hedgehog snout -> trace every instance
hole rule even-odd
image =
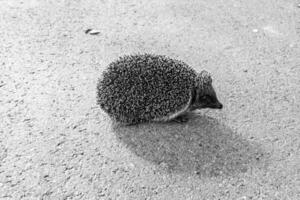
[[[223,105],[219,102],[216,107],[218,109],[222,109],[223,107]]]
[[[220,109],[224,108],[223,107],[222,102],[221,104],[218,100],[215,104],[211,105],[211,108]]]

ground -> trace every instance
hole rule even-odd
[[[97,1],[69,0],[49,1],[35,0],[0,0],[0,117],[0,200],[27,199],[62,199],[153,199],[248,200],[252,199],[291,200],[300,199],[300,134],[300,2],[289,0],[214,0],[151,0]],[[121,55],[139,52],[163,54],[184,61],[197,70],[205,69],[212,74],[214,86],[220,100],[224,106],[223,110],[202,110],[193,114],[190,121],[184,124],[172,123],[146,124],[124,127],[112,123],[108,116],[96,104],[96,83],[106,65]],[[99,35],[86,34],[85,29],[98,29]]]

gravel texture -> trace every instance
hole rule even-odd
[[[41,1],[35,0],[0,0],[0,118],[0,199],[7,200],[25,199],[29,200],[112,199],[143,199],[248,200],[252,199],[289,200],[300,200],[300,77],[300,14],[299,1],[285,0],[214,0],[151,0],[147,1],[135,0],[98,0],[73,0]],[[121,55],[146,52],[165,55],[182,60],[199,71],[205,69],[213,75],[214,85],[220,100],[224,106],[223,111],[203,110],[192,115],[190,121],[185,124],[170,123],[144,124],[126,127],[113,124],[96,103],[96,84],[99,76],[108,63]]]

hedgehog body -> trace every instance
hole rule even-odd
[[[128,124],[133,124],[152,121],[168,121],[184,114],[188,111],[206,107],[200,101],[201,96],[208,94],[214,96],[220,108],[220,104],[211,85],[211,78],[207,72],[198,73],[184,62],[160,55],[144,54],[138,54],[136,55],[124,56],[111,63],[103,73],[97,85],[97,102],[104,111],[111,117],[117,121]]]

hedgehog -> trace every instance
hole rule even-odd
[[[182,61],[163,55],[143,54],[137,54],[133,55],[126,55],[121,57],[109,64],[107,68],[103,71],[102,75],[97,84],[97,104],[115,121],[129,125],[148,122],[165,122],[169,121],[188,122],[188,113],[195,110],[205,108],[222,109],[223,105],[219,101],[212,85],[212,79],[210,74],[204,70],[199,73]]]

